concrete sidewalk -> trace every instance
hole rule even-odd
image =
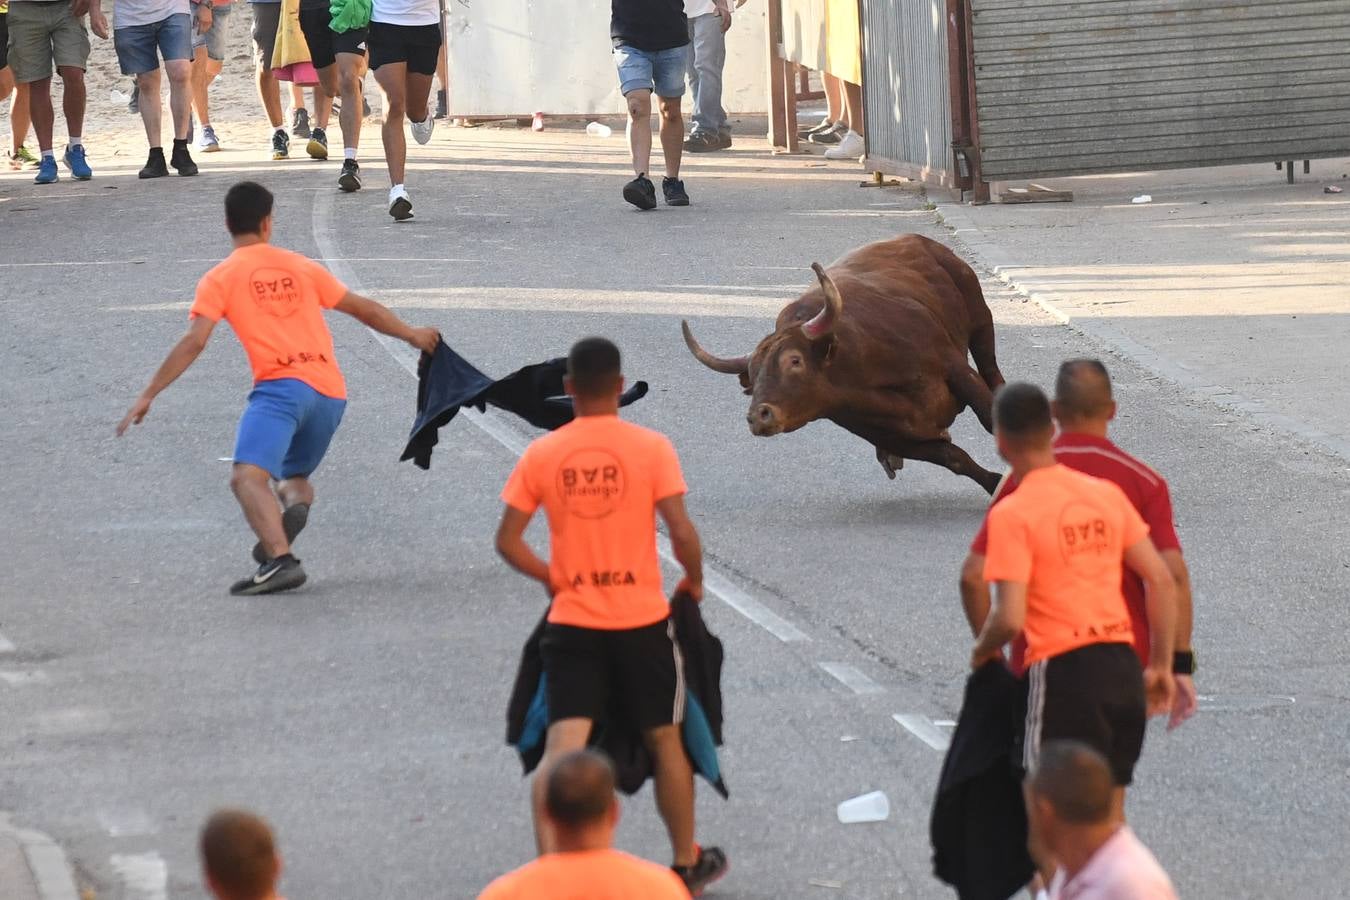
[[[0,896],[7,900],[80,900],[64,852],[46,835],[14,827],[6,815],[0,813]]]
[[[1314,160],[1310,176],[1298,172],[1293,186],[1271,165],[1058,179],[1052,186],[1074,191],[1073,203],[975,206],[938,202],[938,213],[987,268],[1070,326],[1102,340],[1161,375],[1226,407],[1250,415],[1261,425],[1290,432],[1350,460],[1350,406],[1342,401],[1343,356],[1350,334],[1350,160]],[[1326,186],[1345,187],[1345,194],[1324,193]],[[1151,195],[1151,202],[1133,203],[1140,195]]]

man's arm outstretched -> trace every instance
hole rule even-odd
[[[153,400],[188,369],[205,347],[216,323],[204,316],[194,316],[190,321],[188,330],[172,349],[151,380],[116,429],[117,436],[122,436],[132,424],[140,424],[148,413]]]
[[[434,352],[440,340],[440,332],[435,328],[410,326],[381,303],[349,291],[333,308],[356,319],[376,331],[406,342],[415,348],[429,354]]]

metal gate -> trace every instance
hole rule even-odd
[[[951,67],[948,22],[948,0],[862,0],[864,114],[868,168],[900,174],[949,187],[957,186],[954,169]]]
[[[1350,0],[969,0],[980,174],[985,181],[1153,169],[1199,167],[1279,160],[1350,156]]]

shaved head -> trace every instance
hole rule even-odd
[[[1094,749],[1080,742],[1060,740],[1046,742],[1041,748],[1037,765],[1027,778],[1031,792],[1050,805],[1059,821],[1078,825],[1093,825],[1108,821],[1112,811],[1112,797],[1115,784],[1109,765],[1104,757]]]
[[[1053,424],[1049,402],[1039,387],[1023,382],[1011,382],[1000,387],[994,398],[993,415],[996,433],[1011,445],[1022,447],[1048,445],[1053,434]]]
[[[1055,386],[1055,404],[1058,417],[1074,421],[1104,419],[1109,418],[1115,410],[1110,377],[1106,367],[1097,359],[1076,359],[1064,362],[1060,367]]]
[[[580,750],[562,756],[547,774],[545,806],[548,817],[561,829],[583,828],[604,820],[615,803],[616,776],[612,763],[603,754],[590,750]]]

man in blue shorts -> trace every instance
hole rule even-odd
[[[298,588],[307,578],[290,545],[306,523],[315,495],[309,479],[322,460],[346,406],[346,388],[321,311],[332,308],[352,316],[369,327],[429,353],[439,344],[439,331],[429,327],[411,327],[379,303],[353,293],[322,266],[307,257],[271,245],[273,196],[254,182],[240,182],[226,192],[226,225],[233,238],[234,252],[200,279],[191,309],[189,330],[172,350],[117,428],[118,437],[145,418],[155,397],[181,376],[202,352],[217,321],[227,319],[247,352],[256,382],[239,425],[233,459],[231,486],[258,541],[252,552],[259,569],[230,588],[231,595],[255,595]]]
[[[669,206],[688,206],[690,201],[679,174],[684,137],[681,104],[684,91],[689,39],[688,24],[682,0],[612,0],[611,39],[622,92],[627,101],[629,115],[628,138],[636,177],[624,186],[623,198],[641,210],[653,210],[657,204],[654,184],[648,177],[652,144],[650,123],[653,92],[659,98],[660,137],[665,163],[665,176],[661,185],[665,201]]]

